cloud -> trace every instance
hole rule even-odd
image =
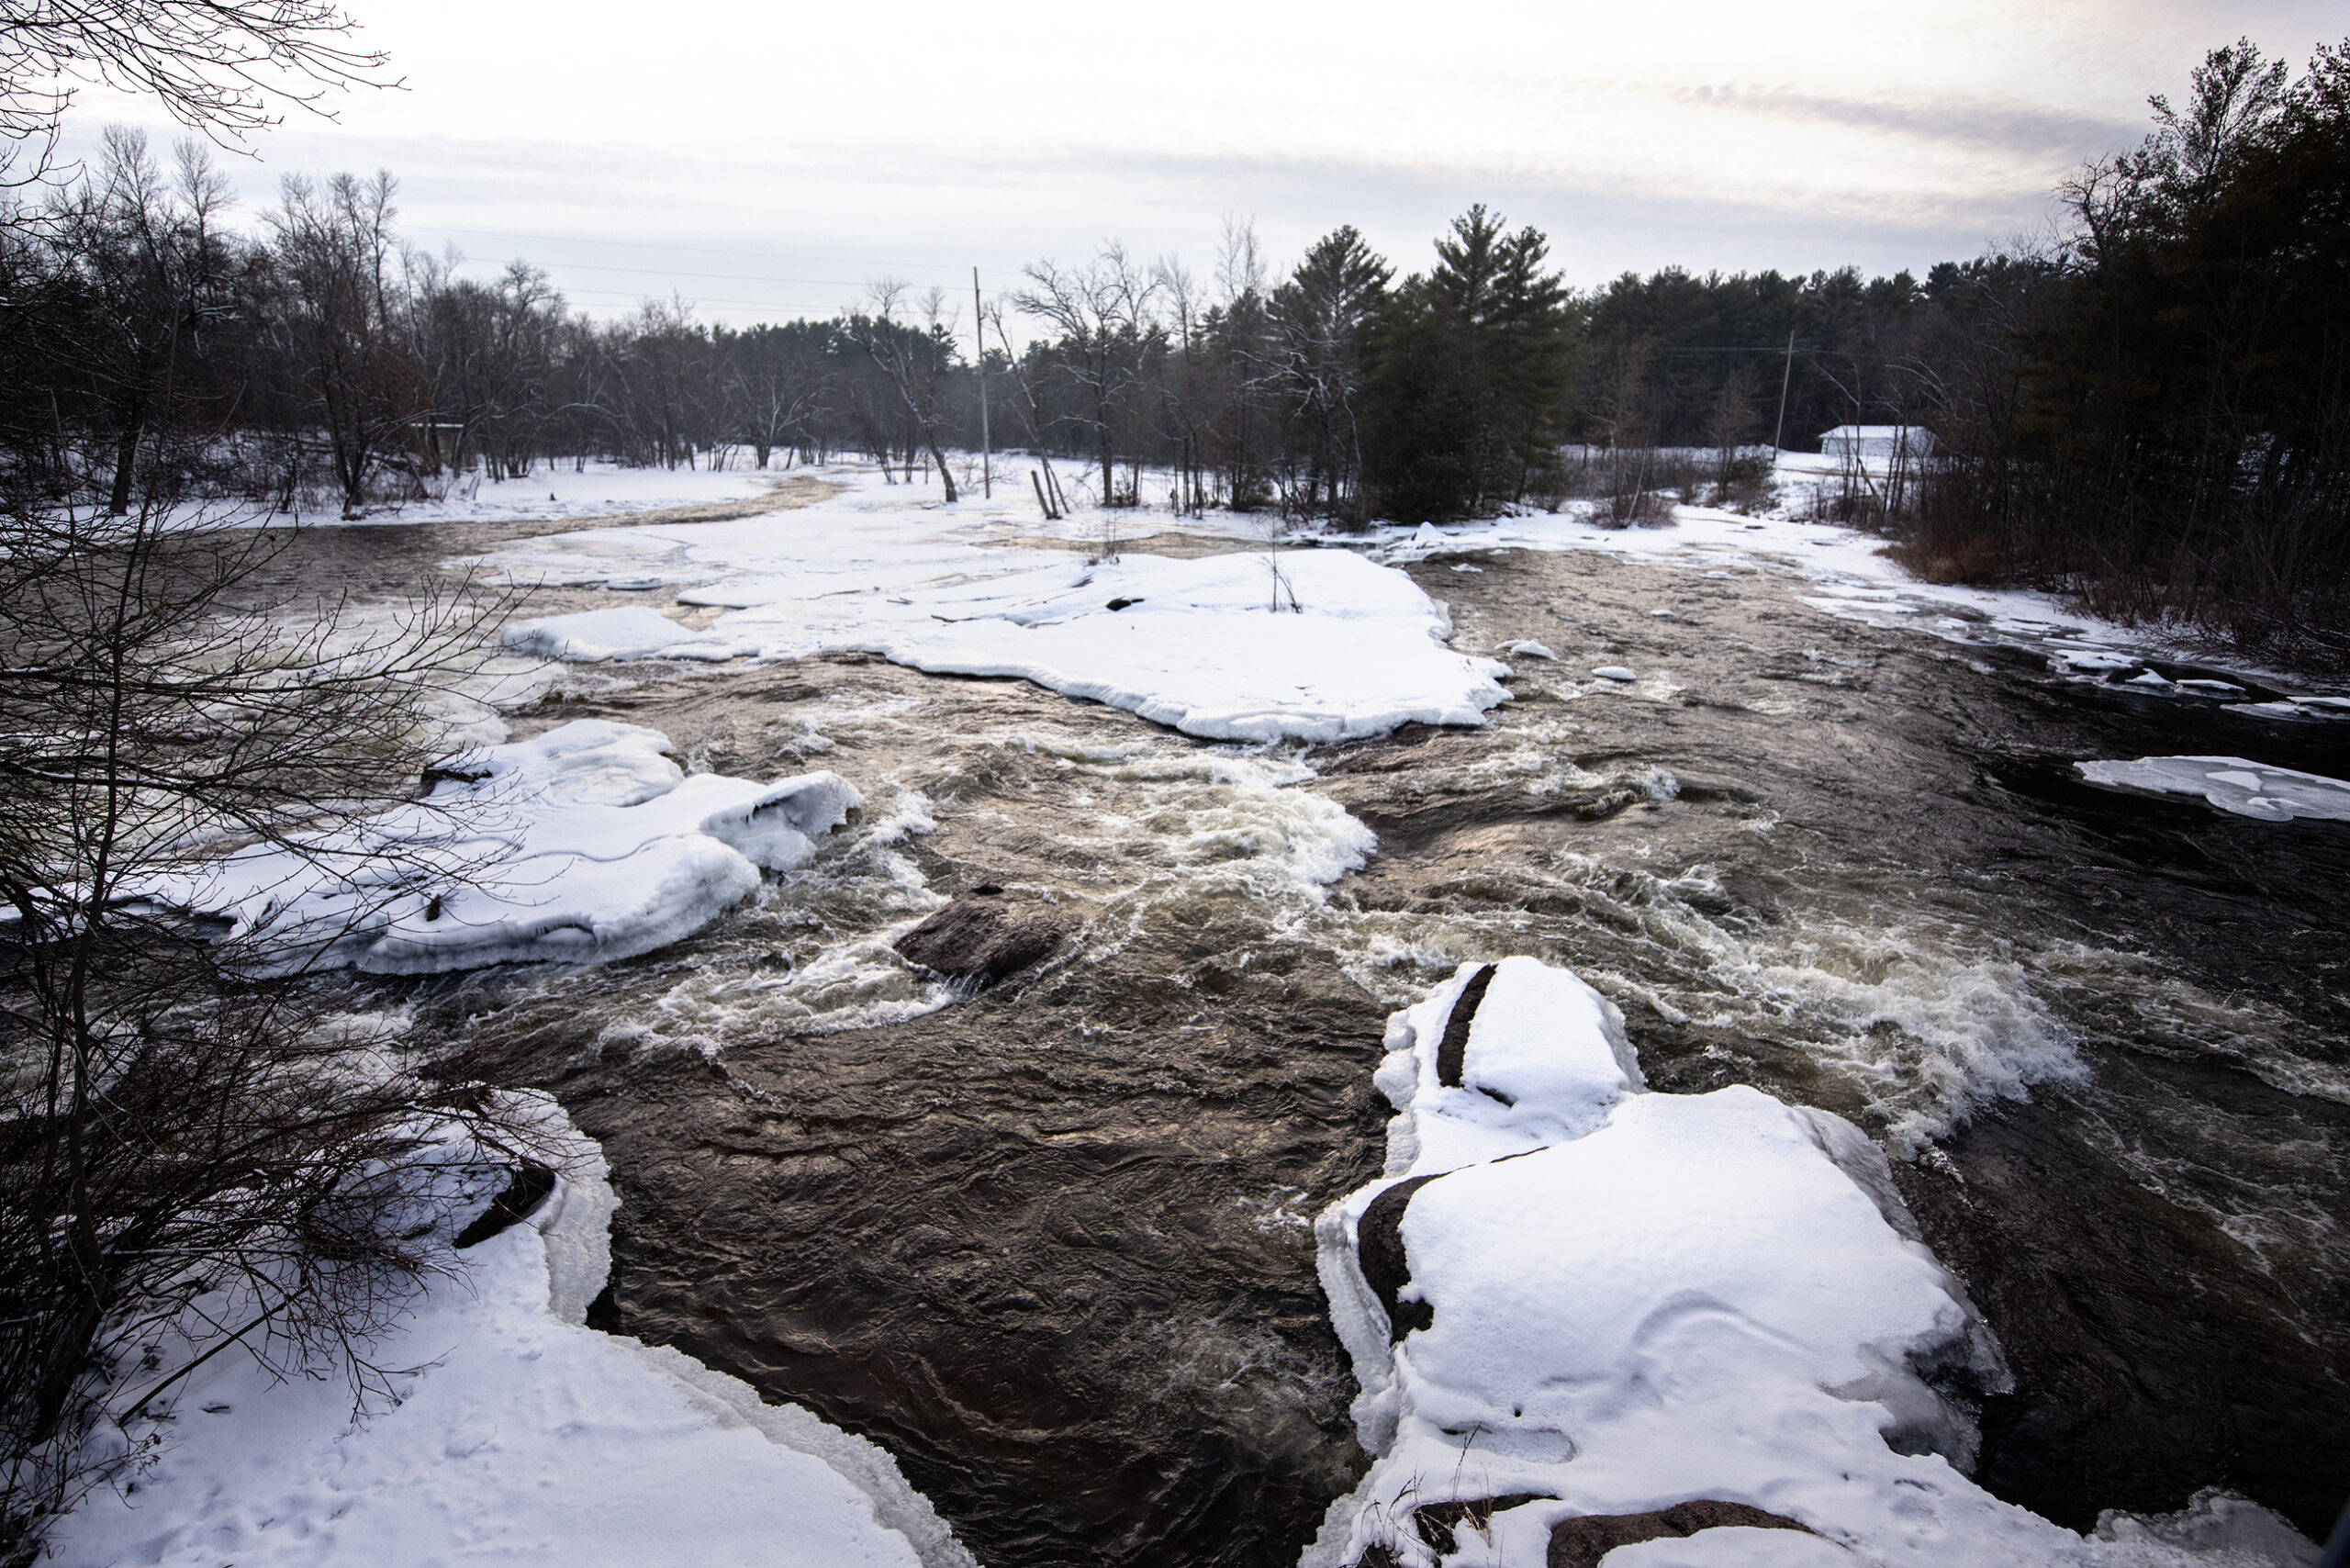
[[[1784,120],[1810,121],[2024,159],[2076,158],[2133,146],[2143,132],[2143,120],[2122,120],[2034,105],[1954,95],[1901,98],[1843,97],[1796,89],[1716,84],[1684,87],[1672,95],[1682,103]]]

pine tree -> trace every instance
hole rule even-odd
[[[1548,241],[1530,226],[1510,235],[1502,219],[1479,204],[1452,223],[1449,238],[1437,241],[1438,265],[1395,290],[1373,336],[1369,420],[1374,438],[1370,470],[1381,509],[1404,521],[1454,519],[1486,513],[1523,497],[1535,475],[1554,464],[1575,348],[1577,319],[1572,296],[1559,277],[1543,270]]]

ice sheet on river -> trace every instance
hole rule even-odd
[[[574,1134],[577,1148],[552,1195],[528,1218],[458,1254],[471,1263],[464,1278],[434,1282],[413,1315],[370,1348],[377,1366],[409,1369],[390,1374],[397,1402],[354,1420],[351,1386],[341,1378],[282,1380],[234,1350],[199,1372],[161,1428],[166,1442],[132,1493],[95,1492],[52,1529],[53,1561],[68,1568],[139,1562],[199,1568],[232,1562],[245,1568],[400,1568],[446,1562],[621,1568],[676,1563],[743,1568],[970,1568],[972,1560],[884,1451],[796,1406],[764,1405],[755,1391],[677,1352],[586,1328],[585,1313],[610,1271],[609,1220],[617,1206],[599,1150]]]
[[[503,547],[487,558],[510,582],[592,583],[628,575],[677,587],[681,601],[732,610],[699,634],[641,607],[549,617],[513,627],[509,643],[564,658],[789,656],[860,650],[934,673],[1013,677],[1125,709],[1193,735],[1221,740],[1341,739],[1377,734],[1407,722],[1471,725],[1509,695],[1498,681],[1508,666],[1449,649],[1449,616],[1404,573],[1343,550],[1243,551],[1189,559],[1132,553],[1113,561],[1013,542],[981,511],[957,517],[857,492],[771,520],[580,532]]]
[[[2079,762],[2074,766],[2089,782],[2111,788],[2199,797],[2221,811],[2263,821],[2284,822],[2296,817],[2350,821],[2350,783],[2320,775],[2277,767],[2232,756],[2185,756]]]
[[[1374,1464],[1355,1493],[1335,1504],[1306,1565],[1345,1568],[1379,1548],[1405,1568],[1430,1568],[1442,1558],[1520,1568],[1589,1558],[1553,1555],[1553,1529],[1576,1518],[1648,1516],[1703,1499],[1719,1527],[1609,1555],[1607,1562],[1994,1564],[2188,1562],[2125,1521],[2090,1540],[1986,1495],[1962,1473],[1976,1440],[1971,1421],[1928,1381],[1995,1390],[2007,1381],[1996,1345],[1957,1285],[1921,1243],[1878,1149],[1847,1122],[1740,1087],[1691,1095],[1647,1092],[1615,1007],[1565,971],[1516,957],[1492,968],[1469,964],[1420,1004],[1393,1015],[1377,1084],[1394,1105],[1385,1175],[1329,1208],[1316,1224],[1324,1284],[1361,1386],[1354,1417]],[[2205,1506],[2232,1540],[2298,1540],[2272,1515],[2234,1501]]]
[[[307,856],[267,846],[241,851],[139,890],[146,897],[231,919],[233,936],[252,941],[281,965],[325,959],[383,973],[428,973],[509,962],[609,960],[653,951],[699,929],[758,887],[760,868],[789,870],[813,855],[817,841],[863,801],[839,775],[816,771],[764,784],[711,774],[685,776],[659,732],[606,721],[576,721],[527,741],[467,753],[442,765],[431,795],[316,841]]]

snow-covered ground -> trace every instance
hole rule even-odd
[[[571,1133],[572,1156],[553,1194],[527,1219],[468,1249],[465,1278],[435,1282],[411,1318],[374,1348],[378,1365],[393,1368],[394,1399],[359,1412],[342,1378],[279,1380],[235,1350],[198,1371],[151,1431],[164,1441],[129,1489],[97,1492],[53,1529],[50,1560],[67,1568],[133,1566],[401,1568],[464,1562],[632,1568],[667,1563],[728,1568],[968,1568],[973,1561],[885,1452],[795,1406],[763,1405],[753,1389],[671,1350],[588,1329],[584,1316],[610,1270],[609,1221],[617,1205],[596,1147]]]
[[[1527,1568],[1575,1561],[1578,1535],[1616,1530],[1609,1565],[2071,1564],[2301,1563],[2315,1554],[2288,1525],[2244,1500],[2208,1495],[2186,1515],[2151,1520],[2111,1517],[2087,1539],[1986,1494],[1963,1473],[1976,1442],[1970,1417],[1941,1388],[2000,1389],[2007,1375],[1991,1333],[1921,1241],[1875,1145],[1842,1119],[1737,1087],[1693,1096],[1647,1092],[1615,1007],[1569,972],[1515,957],[1496,966],[1467,965],[1418,1004],[1393,1015],[1377,1083],[1394,1106],[1385,1174],[1326,1210],[1315,1226],[1325,1288],[1361,1388],[1353,1415],[1372,1466],[1356,1491],[1334,1505],[1304,1568],[1345,1568],[1379,1548],[1406,1568],[1449,1563]],[[1684,1534],[1688,1514],[1657,1515],[1702,1500],[1716,1524]]]
[[[525,742],[464,752],[442,763],[429,796],[291,849],[258,846],[131,890],[136,896],[232,920],[231,936],[252,946],[270,968],[344,962],[377,973],[428,973],[508,962],[610,960],[654,951],[696,931],[758,888],[761,870],[788,870],[811,857],[818,841],[863,801],[837,774],[818,771],[763,784],[713,774],[685,776],[658,732],[605,721],[576,721]]]
[[[364,521],[370,523],[555,521],[745,500],[760,497],[792,476],[778,465],[764,471],[748,466],[747,454],[738,454],[738,461],[722,469],[629,468],[599,460],[579,467],[566,459],[518,479],[484,483],[477,473],[450,485],[442,497],[371,511]]]

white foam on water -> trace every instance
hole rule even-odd
[[[2068,1033],[2036,991],[2032,970],[2015,954],[1984,950],[1979,934],[1921,915],[1863,926],[1816,911],[1796,929],[1733,926],[1703,912],[1721,898],[1711,870],[1702,865],[1671,877],[1568,851],[1541,863],[1517,862],[1487,874],[1506,879],[1505,890],[1454,902],[1428,893],[1438,907],[1421,913],[1335,907],[1314,917],[1313,934],[1334,949],[1343,972],[1382,1001],[1425,982],[1428,969],[1513,951],[1545,951],[1564,919],[1597,934],[1582,939],[1583,978],[1623,1002],[1665,1019],[1792,1046],[1833,1091],[1833,1101],[1904,1157],[1947,1135],[1983,1104],[2026,1096],[2035,1083],[2080,1081],[2085,1071]]]

